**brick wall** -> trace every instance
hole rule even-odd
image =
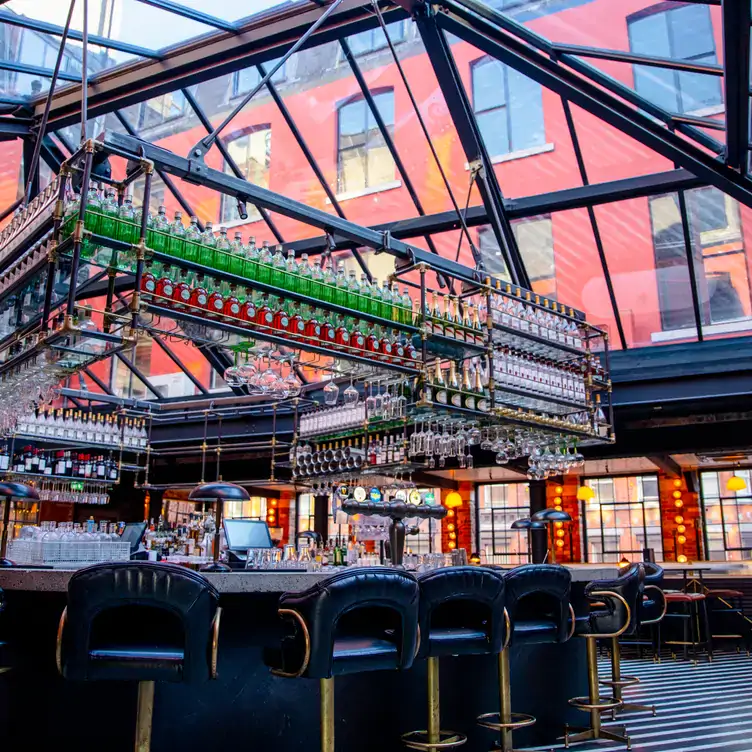
[[[546,499],[548,508],[555,508],[568,513],[572,518],[571,522],[555,523],[553,533],[554,540],[561,541],[561,545],[556,544],[556,557],[558,563],[577,562],[582,561],[582,554],[580,536],[580,504],[576,496],[579,485],[579,478],[567,475],[555,481],[551,480],[546,483]],[[551,544],[549,539],[549,548]]]
[[[454,549],[465,549],[468,556],[474,551],[473,524],[474,505],[473,500],[475,495],[473,483],[465,482],[459,484],[458,491],[463,500],[462,506],[448,510],[448,516],[442,521],[441,534],[441,544],[443,553],[449,552]],[[441,502],[443,505],[450,491],[446,489],[441,489]]]

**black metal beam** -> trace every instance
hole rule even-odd
[[[209,26],[225,31],[236,32],[236,26],[232,23],[195,9],[187,7],[171,0],[138,0],[138,2],[149,5]]]
[[[54,73],[53,69],[33,65],[19,62],[5,60],[0,62],[0,70],[5,70],[13,72],[17,72],[51,79]],[[62,71],[58,72],[58,79],[65,81],[78,82],[80,83],[82,79],[80,75],[72,74]]]
[[[666,454],[657,455],[653,454],[647,456],[647,459],[667,475],[674,478],[681,477],[682,473],[682,468],[680,464],[673,459],[670,455]]]
[[[511,226],[506,216],[502,192],[492,163],[485,146],[449,45],[433,13],[417,13],[414,17],[428,56],[435,73],[468,163],[474,172],[479,192],[489,218],[489,222],[512,279],[515,283],[529,289],[531,284]]]
[[[606,255],[593,206],[587,206],[587,211],[605,281],[622,350],[628,347],[624,331],[614,288],[609,269]],[[589,185],[589,179],[578,135],[569,103],[566,99],[561,98],[566,120],[583,186]]]
[[[224,374],[227,368],[231,366],[232,362],[225,352],[208,345],[203,344],[197,345],[197,349],[202,353],[216,373],[222,378],[224,378]],[[230,387],[235,395],[245,395],[246,391],[240,387]]]
[[[115,72],[105,71],[97,75],[89,93],[89,112],[92,117],[252,66],[278,58],[291,48],[295,43],[325,10],[312,4],[310,8],[279,6],[266,12],[256,14],[237,27],[237,32],[217,32],[198,43],[193,40],[164,52],[158,61],[138,61],[122,66]],[[376,28],[379,23],[368,0],[344,0],[327,21],[302,48],[307,49],[368,29]],[[50,118],[55,129],[75,122],[80,116],[81,86],[72,86],[55,94]],[[390,6],[383,8],[389,22],[405,19],[406,15],[401,8]],[[37,114],[41,114],[43,102],[36,102]]]
[[[702,74],[722,76],[724,71],[723,66],[713,63],[702,63],[690,60],[654,56],[617,50],[595,48],[586,46],[553,42],[552,47],[558,53],[570,54],[581,57],[609,60],[615,62],[622,62]]]
[[[0,23],[6,24],[35,31],[52,36],[63,36],[63,27],[40,20],[30,18],[7,11],[0,10]],[[88,43],[142,57],[159,59],[162,57],[156,51],[94,34],[88,34]],[[69,38],[78,41],[83,41],[83,34],[79,31],[72,29],[68,33]],[[91,83],[95,77],[89,77]]]
[[[698,282],[695,261],[695,252],[690,225],[686,202],[686,197],[684,191],[678,191],[678,199],[682,228],[683,240],[684,240],[690,288],[698,340],[703,341],[703,322],[700,302]]]
[[[83,367],[83,373],[88,377],[107,395],[112,396],[116,396],[109,386],[103,381],[93,372],[87,367]]]
[[[202,394],[208,394],[209,392],[200,381],[187,367],[173,350],[158,335],[152,335],[153,340],[189,379]]]
[[[726,163],[733,169],[745,175],[748,169],[748,159],[747,146],[750,140],[749,90],[750,82],[750,6],[743,0],[722,0],[725,100],[727,132],[727,141]]]
[[[557,191],[515,199],[505,199],[505,211],[510,220],[603,204],[699,187],[707,185],[686,170],[680,169]],[[423,217],[389,222],[371,226],[372,231],[389,232],[393,238],[404,240],[430,234],[449,232],[460,229],[460,224],[455,211],[446,211]],[[321,236],[288,243],[298,253],[320,253],[327,248],[327,237]],[[462,213],[469,227],[487,224],[488,218],[484,206],[475,206]],[[335,235],[336,248],[348,248],[352,243],[342,236]]]
[[[409,174],[402,161],[392,137],[370,91],[368,85],[357,61],[345,39],[340,39],[340,46],[358,84],[363,97],[367,104],[400,175],[402,181],[412,201],[419,216],[425,216],[425,211]],[[438,255],[438,251],[430,237],[426,236],[426,242],[431,252]],[[474,262],[479,263],[477,257]]]
[[[47,134],[43,140],[40,153],[46,164],[57,173],[59,173],[61,164],[64,160],[65,156],[54,141]]]
[[[115,355],[144,385],[148,390],[152,392],[155,398],[159,399],[161,395],[150,381],[148,377],[126,356],[121,352],[116,352]]]
[[[506,63],[621,131],[675,163],[689,170],[698,177],[748,206],[752,206],[752,181],[676,134],[663,128],[647,115],[630,107],[599,87],[582,78],[476,13],[466,6],[474,0],[463,0],[463,4],[448,0],[442,2],[451,8],[451,13],[442,13],[437,16],[439,26],[469,42],[488,54]],[[499,15],[487,9],[486,14]]]
[[[24,186],[28,186],[27,193],[30,199],[34,197],[39,193],[39,168],[38,161],[34,166],[34,175],[30,177],[30,171],[31,167],[34,162],[33,156],[35,151],[36,139],[29,138],[23,139],[23,168]]]

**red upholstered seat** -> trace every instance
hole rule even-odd
[[[680,592],[665,592],[665,598],[667,603],[688,603],[692,602],[691,594],[688,594]]]
[[[740,591],[731,589],[712,589],[707,592],[707,597],[726,598],[743,598],[744,594]]]

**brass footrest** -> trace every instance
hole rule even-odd
[[[501,722],[501,713],[497,712],[480,715],[477,719],[477,723],[481,726],[496,731],[501,731],[526,727],[536,723],[536,718],[530,715],[517,713],[512,713],[510,722]]]
[[[609,680],[607,679],[599,680],[599,685],[608,686],[613,688],[618,687],[626,687],[635,685],[641,682],[638,677],[630,676],[624,676],[619,680]]]
[[[576,697],[569,699],[569,703],[575,707],[584,711],[599,710],[603,711],[616,709],[622,706],[623,702],[613,697],[600,697],[597,704],[593,703],[590,697]]]
[[[406,733],[402,735],[403,742],[409,749],[422,750],[438,750],[449,749],[460,746],[466,743],[467,737],[456,732],[443,730],[439,731],[439,740],[432,742],[428,740],[428,730],[420,730]]]

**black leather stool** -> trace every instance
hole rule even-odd
[[[101,563],[74,573],[68,585],[68,604],[61,617],[58,632],[56,657],[59,672],[67,679],[82,681],[117,680],[138,681],[138,699],[135,744],[135,752],[149,752],[153,711],[155,682],[196,682],[216,677],[218,637],[221,611],[218,592],[204,577],[183,567],[146,562]]]
[[[500,745],[493,752],[514,752],[512,736],[514,729],[532,725],[537,721],[533,716],[511,712],[511,698],[509,644],[524,645],[565,642],[571,638],[575,629],[575,614],[570,602],[571,573],[563,567],[543,564],[531,564],[517,567],[505,573],[506,607],[511,623],[507,641],[499,656],[500,712],[479,715],[478,724],[501,733]]]
[[[0,615],[4,611],[5,605],[5,600],[3,591],[0,588]],[[3,661],[0,661],[0,675],[10,670],[10,667],[2,665]],[[0,641],[0,650],[5,647],[6,643]]]
[[[335,752],[334,719],[334,676],[375,670],[408,669],[412,665],[417,648],[419,588],[414,576],[399,570],[373,567],[349,569],[336,574],[299,593],[285,593],[279,600],[279,615],[292,623],[293,631],[283,639],[280,647],[265,651],[265,660],[275,675],[290,678],[319,679],[321,696],[321,752]]]
[[[653,650],[653,661],[660,664],[661,624],[667,612],[667,602],[663,589],[664,571],[662,567],[652,562],[642,562],[645,571],[644,584],[644,594],[640,612],[640,627],[649,626],[651,634],[651,643]]]
[[[750,622],[745,614],[743,601],[744,593],[738,590],[729,588],[706,589],[706,604],[712,635],[712,640],[736,640],[739,653],[743,642],[748,657],[750,653]]]
[[[421,639],[418,657],[428,659],[428,712],[427,729],[403,734],[403,741],[408,748],[418,750],[442,750],[460,746],[468,740],[466,736],[456,732],[441,730],[440,720],[439,657],[457,655],[499,654],[510,635],[509,618],[505,610],[505,585],[503,573],[489,568],[474,566],[461,566],[435,570],[420,577],[420,629]]]
[[[643,592],[644,569],[640,563],[630,567],[628,571],[616,579],[590,582],[585,589],[585,597],[598,603],[598,607],[592,610],[586,619],[578,619],[576,633],[586,640],[589,693],[587,697],[576,697],[569,700],[573,706],[590,713],[591,724],[589,728],[579,729],[572,736],[568,726],[564,738],[567,749],[573,743],[602,739],[626,744],[627,749],[631,749],[631,743],[625,732],[623,736],[601,726],[601,712],[618,709],[622,705],[622,701],[613,697],[600,697],[597,658],[597,639],[617,640],[623,634],[634,634],[639,623],[636,605]]]

